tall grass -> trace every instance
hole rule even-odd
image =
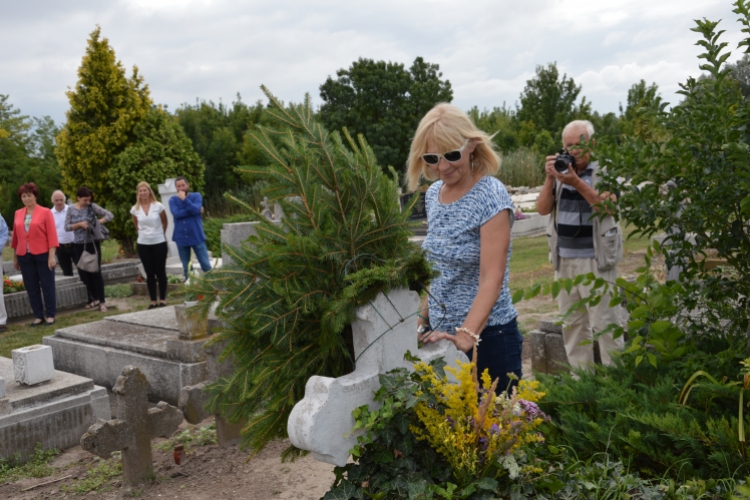
[[[496,176],[507,186],[519,187],[522,186],[533,187],[542,185],[545,181],[544,162],[544,156],[528,148],[520,148],[502,154],[502,161],[501,166]]]

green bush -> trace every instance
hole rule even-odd
[[[545,181],[546,175],[544,171],[544,156],[529,148],[520,148],[503,154],[500,169],[496,175],[505,185],[509,186],[518,187],[522,186],[533,187],[542,185]]]
[[[55,472],[55,469],[49,465],[49,462],[61,452],[55,449],[49,450],[42,450],[41,442],[37,445],[33,454],[28,460],[21,460],[17,455],[7,459],[0,459],[0,484],[16,481],[23,478],[37,478],[49,476]]]

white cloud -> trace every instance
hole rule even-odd
[[[173,108],[196,98],[231,101],[239,91],[248,103],[263,98],[258,86],[263,82],[283,100],[299,101],[308,91],[319,104],[318,87],[339,69],[348,67],[359,57],[399,62],[409,66],[417,55],[440,65],[443,76],[453,83],[455,103],[464,108],[512,105],[537,67],[557,60],[559,68],[584,86],[582,92],[600,112],[615,111],[631,85],[641,79],[657,83],[666,99],[676,101],[677,82],[698,71],[696,34],[690,31],[696,18],[722,19],[731,48],[741,38],[729,0],[608,0],[531,0],[516,3],[481,0],[469,3],[456,0],[383,0],[379,2],[231,0],[119,0],[115,2],[73,0],[66,2],[46,2],[43,10],[34,2],[7,2],[0,20],[0,93],[10,94],[11,101],[27,115],[48,114],[61,121],[68,106],[65,90],[74,85],[88,35],[98,23],[128,71],[136,64],[148,83],[155,101]]]

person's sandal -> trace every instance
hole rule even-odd
[[[94,309],[99,307],[99,302],[97,301],[93,301],[90,303],[85,305],[84,308],[85,309],[89,310]]]
[[[107,312],[107,308],[104,303],[100,303],[99,306],[99,311],[103,313],[105,313]]]
[[[148,310],[154,309],[158,307],[158,305],[156,304],[151,304],[148,306]]]

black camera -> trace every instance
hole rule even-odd
[[[562,173],[572,167],[572,171],[576,171],[576,166],[575,157],[569,153],[566,149],[562,149],[559,151],[559,155],[556,159],[554,165],[555,170]]]

